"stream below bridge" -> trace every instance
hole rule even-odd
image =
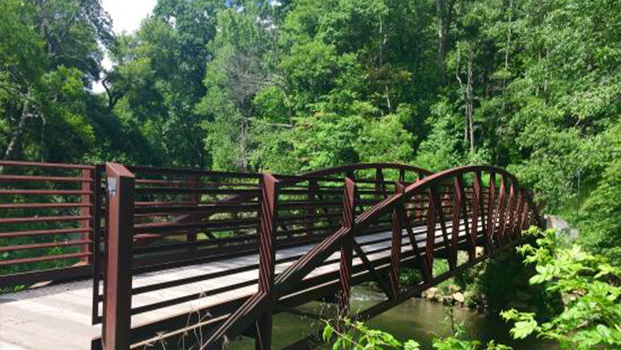
[[[432,341],[434,337],[451,335],[450,327],[447,323],[447,309],[441,304],[423,299],[413,298],[366,322],[366,326],[386,331],[394,335],[399,340],[413,339],[421,343],[423,350],[432,349]],[[529,338],[520,341],[512,340],[509,334],[510,325],[506,323],[498,316],[474,311],[467,308],[455,307],[453,313],[456,322],[462,324],[466,331],[475,339],[485,342],[492,340],[502,344],[509,345],[515,350],[558,350],[559,346],[534,338]],[[281,313],[274,316],[273,341],[272,349],[279,349],[323,328],[323,322],[306,316],[287,313]],[[368,286],[355,286],[352,291],[352,311],[363,310],[384,300],[384,295]],[[311,313],[320,315],[325,319],[330,319],[334,313],[334,307],[324,303],[312,302],[295,309],[303,313]],[[250,338],[242,337],[227,345],[226,350],[249,350],[254,349],[254,341]],[[330,349],[330,347],[324,346],[318,349]]]

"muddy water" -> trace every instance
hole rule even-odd
[[[448,312],[443,305],[422,299],[411,299],[388,311],[366,322],[368,326],[386,331],[394,335],[399,340],[414,339],[420,343],[423,349],[431,349],[431,344],[434,337],[451,335],[451,331],[447,321]],[[485,342],[492,340],[501,343],[512,346],[514,350],[558,350],[557,346],[533,338],[520,341],[513,341],[509,335],[510,326],[497,316],[479,313],[465,308],[453,308],[453,319],[458,323],[462,324],[464,329],[475,339]],[[300,312],[295,315],[288,313],[281,313],[275,316],[274,320],[273,349],[279,349],[323,328],[323,322],[305,315],[307,313],[318,314],[325,319],[330,319],[334,313],[334,307],[323,303],[313,302],[295,309]],[[365,309],[384,300],[383,295],[368,287],[358,286],[353,289],[352,302],[353,311]],[[246,350],[254,349],[254,342],[249,338],[243,337],[228,345],[227,349]]]

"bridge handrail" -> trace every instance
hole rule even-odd
[[[0,254],[6,255],[0,261],[0,269],[6,269],[0,273],[0,288],[32,284],[43,281],[81,278],[90,276],[97,247],[94,243],[99,230],[99,213],[101,202],[101,167],[92,165],[30,162],[20,161],[0,161],[0,207],[2,213],[0,235]]]
[[[221,343],[226,338],[233,338],[252,323],[254,315],[271,314],[273,306],[268,300],[278,300],[289,292],[326,258],[341,249],[341,284],[344,295],[348,295],[347,289],[351,288],[351,252],[350,241],[359,232],[369,227],[383,215],[392,215],[400,232],[405,227],[411,242],[416,242],[405,209],[405,204],[415,196],[428,193],[429,197],[425,251],[420,253],[417,243],[413,247],[423,278],[427,281],[433,277],[433,255],[436,243],[436,218],[443,215],[442,203],[437,193],[438,186],[447,184],[449,180],[454,179],[454,208],[458,206],[457,222],[453,221],[451,239],[449,239],[443,220],[439,220],[442,228],[446,249],[449,253],[449,262],[450,270],[456,269],[457,246],[459,239],[459,223],[463,220],[465,224],[470,261],[476,261],[475,248],[478,237],[477,223],[480,217],[484,233],[485,245],[488,253],[496,249],[495,245],[501,245],[521,239],[521,230],[530,224],[543,225],[540,215],[529,193],[520,186],[516,177],[502,168],[490,166],[464,166],[443,171],[429,176],[406,187],[401,191],[388,197],[371,208],[362,213],[348,224],[345,216],[343,226],[333,234],[314,247],[277,276],[268,290],[263,290],[249,299],[225,322],[211,334],[209,339],[202,348],[207,349]],[[467,198],[464,194],[463,176],[469,173],[473,175],[472,218],[468,217]],[[482,201],[481,174],[485,172],[490,176],[487,209]],[[344,207],[354,198],[355,186],[346,186],[344,197]],[[494,198],[496,189],[495,178],[496,174],[500,174],[500,184],[498,200]],[[509,233],[505,236],[506,222],[510,221]],[[392,273],[392,279],[398,281],[398,273]],[[509,182],[509,198],[507,201],[507,179]],[[269,339],[269,336],[263,335],[260,339]],[[472,229],[467,228],[469,221]],[[269,333],[271,329],[262,331]]]

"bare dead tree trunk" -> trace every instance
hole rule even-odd
[[[461,78],[459,70],[460,65],[461,53],[459,46],[457,47],[456,60],[456,68],[455,75],[460,87],[460,89],[464,91],[465,109],[464,132],[464,141],[469,142],[470,151],[474,151],[474,134],[473,111],[473,64],[474,54],[472,44],[468,43],[468,52],[467,75],[465,87]]]
[[[249,119],[242,115],[242,121],[241,126],[239,143],[240,149],[240,165],[243,172],[247,172],[249,170],[248,167],[248,129]]]
[[[454,9],[455,0],[449,0],[448,7],[446,0],[436,0],[436,7],[438,19],[438,37],[437,60],[437,72],[440,83],[444,83],[446,74],[445,60],[450,26],[452,21],[452,17]]]
[[[474,150],[473,109],[473,71],[472,67],[473,63],[473,51],[471,43],[468,48],[468,69],[467,76],[466,99],[466,111],[468,123],[470,150],[472,153]]]
[[[384,61],[384,51],[387,40],[386,34],[384,30],[384,22],[382,17],[380,15],[379,23],[380,21],[379,32],[379,50],[378,71],[382,69]],[[390,111],[392,110],[392,106],[388,84],[387,81],[384,87],[385,89],[385,95],[388,110]]]
[[[19,144],[21,141],[21,137],[23,133],[28,115],[29,111],[29,101],[26,100],[23,107],[17,127],[11,131],[10,136],[10,141],[4,154],[3,160],[9,160],[13,158],[14,154],[17,149]]]
[[[505,73],[502,80],[502,96],[503,94],[502,103],[502,111],[506,111],[506,87],[507,75],[509,71],[509,53],[511,41],[512,32],[511,31],[512,13],[513,7],[513,0],[509,0],[509,13],[507,31],[506,41],[505,56]]]
[[[463,90],[463,84],[462,79],[461,79],[459,70],[460,68],[461,50],[459,46],[459,44],[456,48],[457,52],[456,53],[456,60],[455,77],[459,84],[460,90]],[[467,141],[468,137],[468,123],[467,118],[464,123],[464,141]]]

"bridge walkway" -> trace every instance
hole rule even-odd
[[[51,285],[0,296],[0,350],[84,350],[90,347],[91,338],[101,336],[101,325],[91,325],[92,295],[93,284],[91,280]],[[232,285],[236,288],[225,292],[218,293],[179,304],[139,314],[132,317],[132,327],[136,327],[179,315],[186,315],[199,310],[208,310],[212,306],[227,302],[244,299],[257,292],[257,269],[249,269],[243,272],[230,274],[206,281],[163,289],[134,296],[132,305],[137,308],[193,294],[198,290],[207,293],[216,289],[226,289]],[[258,255],[254,254],[220,261],[142,274],[134,277],[133,287],[147,286],[176,280],[180,278],[188,278],[257,265]],[[356,240],[372,262],[378,261],[389,256],[392,231],[358,236]],[[312,248],[313,244],[307,244],[277,251],[277,260],[286,262],[276,264],[276,273],[282,272],[296,260]],[[339,254],[335,253],[326,260],[333,261],[315,270],[304,279],[309,279],[339,271]],[[414,230],[420,250],[425,248],[426,229],[417,226]],[[406,232],[402,231],[402,250],[404,254],[413,250]],[[439,247],[443,240],[440,224],[437,224],[436,242]],[[363,264],[358,255],[354,253],[353,266],[359,268]],[[461,237],[466,236],[463,223],[461,227]],[[453,223],[447,222],[447,228],[451,228]]]

